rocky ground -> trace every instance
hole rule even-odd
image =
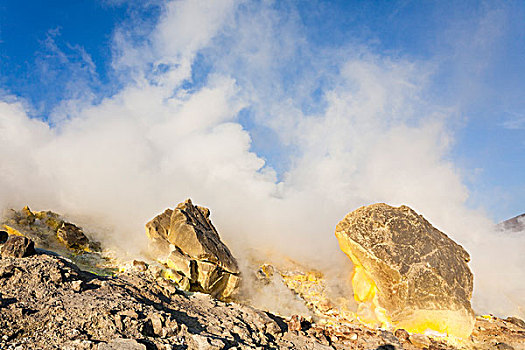
[[[495,317],[478,317],[474,333],[469,343],[454,345],[420,335],[371,329],[359,324],[336,325],[311,323],[299,317],[284,318],[242,304],[221,302],[206,294],[179,291],[172,283],[158,278],[159,268],[138,262],[126,272],[113,277],[101,277],[81,270],[68,259],[40,251],[35,255],[22,258],[0,258],[0,289],[2,294],[0,308],[0,349],[296,349],[448,349],[461,348],[484,349],[523,349],[525,342],[525,325],[518,319],[502,320]]]
[[[358,322],[355,316],[344,304],[330,297],[323,275],[294,263],[253,264],[253,276],[243,275],[244,283],[270,292],[284,289],[291,300],[302,304],[308,315],[284,312],[279,315],[268,311],[265,307],[256,308],[251,294],[241,293],[221,301],[205,293],[204,277],[220,280],[222,275],[218,273],[203,275],[196,259],[188,255],[190,266],[198,266],[184,277],[191,281],[181,286],[169,265],[158,261],[131,261],[118,263],[105,255],[97,244],[93,244],[79,227],[67,222],[52,212],[31,212],[27,207],[19,212],[12,211],[2,225],[9,232],[0,231],[0,349],[283,349],[335,350],[350,349],[406,350],[425,349],[495,349],[518,350],[525,349],[525,321],[515,318],[502,319],[492,316],[478,316],[475,321],[474,330],[469,339],[458,341],[448,338],[431,337],[398,329],[394,331],[368,327]],[[218,238],[218,234],[209,221],[207,236]],[[175,221],[171,218],[171,224],[164,237],[169,237]],[[206,224],[209,213],[200,208],[205,215],[200,219]],[[223,288],[220,295],[223,300],[225,295]],[[215,286],[207,291],[213,294]]]
[[[401,346],[400,341],[390,332],[373,330],[358,326],[336,336],[303,320],[297,319],[294,331],[288,324],[286,319],[245,305],[221,302],[206,294],[182,292],[169,283],[155,277],[158,270],[139,263],[127,272],[114,277],[102,277],[82,271],[68,259],[42,252],[29,257],[0,259],[0,288],[2,292],[0,326],[0,348],[5,349],[257,349],[344,349],[350,342],[353,348],[360,349],[381,348],[388,349]]]

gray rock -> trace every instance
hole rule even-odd
[[[34,246],[34,242],[27,237],[11,235],[4,244],[1,249],[1,253],[2,257],[13,257],[17,258],[26,257],[33,255],[36,253]]]
[[[514,350],[514,347],[511,346],[505,343],[499,342],[496,344],[495,345],[495,349],[500,350]]]
[[[118,338],[113,340],[108,343],[100,343],[98,346],[98,350],[147,350],[146,346],[137,342],[137,341],[133,339],[128,339]]]
[[[525,329],[525,321],[521,319],[516,317],[510,316],[505,319],[505,321],[509,322],[515,325],[524,329]]]
[[[349,214],[337,225],[336,234],[341,248],[353,261],[355,271],[353,281],[355,297],[358,302],[377,302],[375,314],[378,307],[385,308],[387,321],[410,332],[424,332],[418,327],[427,327],[434,330],[464,338],[468,337],[473,330],[474,316],[470,303],[473,287],[473,276],[467,264],[470,259],[469,254],[460,246],[411,209],[405,206],[397,208],[384,204],[376,204],[362,207]]]
[[[525,213],[504,221],[498,224],[497,227],[501,230],[512,232],[516,232],[525,231]]]
[[[226,245],[221,240],[217,231],[209,218],[210,213],[209,209],[193,205],[190,198],[176,207],[171,216],[169,232],[167,239],[170,243],[178,247],[186,254],[192,258],[216,263],[221,268],[231,273],[238,273],[239,270],[237,262]]]

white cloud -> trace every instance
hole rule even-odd
[[[513,114],[511,118],[509,118],[503,123],[503,127],[507,129],[516,130],[525,129],[525,116],[516,114]]]

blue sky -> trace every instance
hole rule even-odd
[[[306,112],[314,113],[325,108],[324,93],[335,86],[341,57],[355,55],[357,49],[383,59],[408,61],[425,68],[430,75],[418,98],[431,101],[432,106],[452,111],[446,125],[453,139],[450,149],[442,156],[454,164],[471,193],[467,204],[473,208],[484,207],[493,219],[500,220],[525,212],[525,24],[525,4],[521,1],[496,2],[484,1],[287,1],[276,1],[269,6],[278,19],[271,23],[301,44],[291,53],[275,59],[276,63],[270,67],[280,81],[276,89],[289,98],[296,98],[300,94],[298,86],[309,86],[308,99],[302,95],[301,109]],[[30,117],[50,121],[50,116],[65,100],[83,100],[95,105],[105,98],[114,96],[129,83],[125,68],[116,63],[120,48],[115,44],[116,33],[126,33],[128,41],[137,48],[151,40],[150,36],[166,6],[160,1],[150,1],[140,6],[133,1],[71,0],[29,1],[4,0],[0,5],[0,90],[5,99],[23,99]],[[258,119],[257,114],[273,113],[266,109],[248,105],[239,114],[239,122],[250,131],[252,149],[281,175],[290,168],[296,147],[279,138],[276,132]],[[226,71],[217,61],[217,56],[226,57],[214,44],[199,48],[192,62],[192,74],[179,89],[195,92],[205,85],[211,74]],[[251,82],[243,82],[242,72],[253,72],[255,67],[230,57],[233,67],[228,74],[238,81],[241,90]],[[257,2],[243,2],[236,17],[257,10]],[[225,30],[215,40],[224,40],[226,47],[234,47],[235,39]],[[316,76],[320,64],[324,73]],[[306,82],[305,76],[316,77]]]

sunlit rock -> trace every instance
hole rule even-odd
[[[182,284],[191,290],[208,293],[220,299],[227,299],[234,293],[238,286],[240,281],[238,264],[228,248],[221,240],[209,217],[210,213],[209,209],[193,205],[189,199],[179,204],[174,210],[168,209],[154,218],[146,224],[146,232],[152,244],[153,250],[161,256],[165,255],[164,261],[167,266],[177,274],[173,276],[174,280],[180,280]]]
[[[167,239],[169,232],[169,228],[172,214],[174,210],[167,208],[163,213],[158,215],[146,224],[146,233],[151,243],[152,248],[159,254],[165,254],[169,253],[170,248],[169,243]]]
[[[354,264],[352,282],[355,300],[359,303],[358,315],[363,322],[377,326],[401,328],[418,333],[439,333],[462,338],[466,338],[471,334],[474,322],[474,316],[470,303],[473,287],[473,276],[467,264],[470,258],[466,251],[410,208],[403,206],[397,208],[384,204],[376,204],[362,207],[349,214],[337,225],[336,233],[341,249],[347,254]]]
[[[18,258],[27,257],[35,254],[34,242],[27,237],[17,236],[10,236],[7,240],[2,246],[0,252],[2,257],[13,257]]]
[[[83,251],[100,250],[99,243],[90,241],[81,228],[62,219],[60,215],[51,211],[37,211],[33,212],[27,205],[19,211],[11,209],[2,220],[3,228],[11,235],[26,236],[33,240],[38,248],[57,250],[62,246],[76,253]]]

